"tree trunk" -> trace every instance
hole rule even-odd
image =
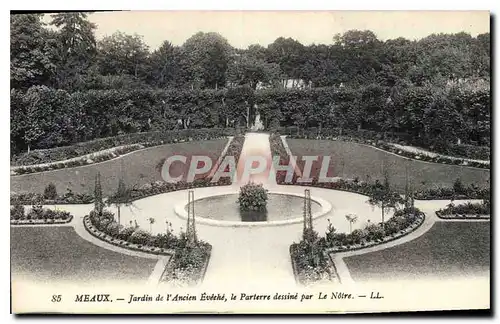
[[[28,144],[27,152],[29,155],[30,151],[30,144]]]
[[[385,225],[384,221],[385,215],[384,207],[385,207],[383,203],[382,206],[382,227],[385,231]]]
[[[117,212],[118,220],[118,225],[121,225],[120,218],[121,220],[121,210],[120,205],[117,205],[117,209],[118,213]]]

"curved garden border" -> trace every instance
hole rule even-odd
[[[72,158],[67,160],[57,161],[47,163],[21,166],[10,166],[10,176],[20,176],[28,174],[39,173],[69,168],[73,168],[98,164],[121,158],[129,154],[137,152],[159,146],[173,144],[194,142],[194,140],[184,139],[170,142],[164,141],[148,143],[140,143],[121,146],[111,148],[81,156]],[[204,139],[208,141],[228,138],[228,136],[224,137],[215,137]],[[25,170],[20,173],[19,170]]]
[[[364,142],[355,140],[351,141],[332,137],[325,137],[320,140],[337,141],[349,143],[353,142],[357,144],[367,146],[402,158],[428,163],[451,165],[479,169],[485,169],[490,170],[490,164],[467,161],[467,158],[453,157],[445,157],[438,153],[434,153],[438,156],[433,157],[423,154],[418,154],[398,149],[391,144],[393,143],[384,143],[378,146],[373,142],[377,142],[374,140]],[[289,138],[294,139],[319,140],[317,138],[291,137],[286,136]]]
[[[38,219],[32,220],[34,219],[25,220],[27,219],[17,220],[11,220],[10,223],[11,226],[15,226],[34,225],[57,225],[66,224],[70,223],[73,219],[73,215],[69,214],[71,215],[68,218],[64,219]]]
[[[97,238],[105,242],[116,246],[122,248],[134,251],[158,255],[171,256],[171,260],[175,255],[175,250],[166,249],[155,247],[138,245],[124,240],[114,238],[110,236],[105,233],[100,231],[92,224],[88,215],[83,218],[84,226],[88,233]]]
[[[379,245],[399,239],[411,233],[420,227],[424,223],[425,219],[425,215],[422,211],[421,213],[417,215],[417,219],[414,223],[402,230],[396,233],[389,236],[386,236],[380,240],[370,242],[366,244],[356,244],[351,246],[343,247],[335,247],[326,249],[326,254],[327,252],[329,256],[333,253],[342,252],[346,252],[364,249],[367,248]]]
[[[303,222],[303,216],[286,220],[262,222],[246,222],[226,221],[209,219],[197,216],[196,218],[196,222],[207,225],[222,227],[261,227],[278,226],[294,224]],[[311,197],[311,200],[317,203],[322,207],[321,211],[315,213],[311,216],[314,219],[324,216],[332,210],[332,205],[327,201],[321,198],[315,197]],[[187,220],[188,215],[185,209],[187,202],[183,202],[176,205],[174,208],[175,213],[181,218]],[[196,198],[195,201],[207,198],[227,195],[232,194],[237,194],[233,186],[231,191],[215,193],[216,194],[204,195]],[[300,194],[281,191],[269,189],[269,194],[288,195],[303,198],[303,195]]]

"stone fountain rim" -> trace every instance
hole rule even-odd
[[[197,223],[211,226],[222,227],[264,227],[289,225],[303,223],[303,216],[302,216],[291,219],[274,221],[258,222],[241,222],[231,221],[215,220],[202,217],[196,216],[195,221]],[[312,214],[312,219],[316,219],[325,215],[331,211],[333,207],[328,201],[322,198],[311,195],[311,200],[320,205],[321,210]],[[230,189],[226,188],[216,193],[204,194],[198,194],[196,197],[195,202],[206,198],[238,194],[234,187],[232,185]],[[177,216],[183,219],[187,220],[188,214],[185,208],[187,201],[183,200],[182,203],[177,204],[174,206],[174,210]],[[273,194],[293,196],[303,198],[303,194],[301,194],[280,189],[268,188],[269,194]],[[289,187],[301,187],[299,186],[286,186]]]

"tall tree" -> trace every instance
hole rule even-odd
[[[52,77],[55,71],[53,44],[50,32],[43,28],[40,14],[14,14],[10,16],[10,72],[11,88],[22,88],[26,89],[33,85],[50,85]]]
[[[299,41],[289,38],[279,37],[267,47],[268,57],[268,61],[270,62],[279,64],[282,71],[283,71],[287,78],[283,80],[285,86],[286,79],[292,79],[292,87],[293,87],[299,84],[294,80],[301,79],[301,68],[305,60],[305,48]]]
[[[281,72],[278,64],[274,63],[269,63],[263,60],[248,54],[249,53],[242,53],[234,58],[229,65],[227,73],[227,78],[229,82],[234,85],[248,85],[255,90],[258,84],[267,85],[272,84],[273,81],[279,79]]]
[[[168,41],[164,41],[161,46],[150,55],[149,63],[150,73],[149,80],[158,87],[165,87],[174,83],[179,75],[179,65],[180,55],[179,49],[175,47]]]
[[[128,35],[121,32],[117,32],[112,35],[105,37],[98,43],[98,52],[97,63],[100,73],[107,75],[114,75],[127,74],[139,78],[144,78],[146,75],[149,52],[148,46],[144,42],[142,36],[136,35]]]
[[[182,46],[183,54],[183,59],[181,63],[183,69],[189,73],[188,77],[188,81],[193,88],[217,88],[226,85],[226,74],[231,53],[233,49],[226,39],[217,33],[212,32],[206,33],[200,32],[190,37]]]
[[[73,79],[79,74],[84,73],[93,62],[96,54],[96,42],[94,32],[96,25],[87,20],[88,14],[81,12],[70,12],[66,13],[59,13],[52,16],[52,20],[50,24],[58,28],[58,41],[57,56],[58,60],[57,75],[57,83],[59,87],[71,87]]]

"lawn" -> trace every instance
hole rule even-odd
[[[119,176],[122,176],[128,186],[140,185],[158,180],[162,180],[160,172],[157,168],[158,163],[164,158],[174,155],[182,155],[189,157],[195,155],[208,155],[215,162],[228,141],[224,139],[214,140],[169,144],[149,148],[131,153],[122,157],[112,160],[97,164],[85,166],[17,176],[11,176],[11,192],[27,192],[42,193],[46,185],[51,182],[55,184],[59,194],[65,194],[67,187],[76,193],[93,193],[96,172],[100,172],[104,196],[113,193],[117,188]],[[189,166],[176,162],[171,167],[177,171],[172,172],[174,176],[185,171]]]
[[[328,176],[338,176],[348,178],[358,178],[363,181],[377,179],[383,179],[383,165],[388,171],[390,180],[396,189],[403,191],[405,187],[405,177],[407,165],[409,175],[417,190],[439,186],[452,187],[454,181],[459,177],[464,184],[474,183],[482,187],[490,186],[486,183],[490,178],[490,171],[485,169],[478,169],[467,167],[424,162],[411,160],[373,148],[369,146],[351,142],[324,140],[286,139],[293,154],[299,158],[310,155],[331,156],[330,166]],[[317,169],[319,171],[320,163]]]
[[[79,237],[72,227],[11,227],[11,266],[12,280],[27,280],[57,282],[68,280],[77,283],[89,283],[106,280],[146,281],[152,272],[157,260],[130,256],[108,250],[97,246]]]
[[[346,264],[354,281],[377,281],[386,279],[411,280],[419,278],[453,278],[488,277],[490,273],[490,222],[437,222],[428,232],[416,239],[398,246],[375,252],[344,258]]]

